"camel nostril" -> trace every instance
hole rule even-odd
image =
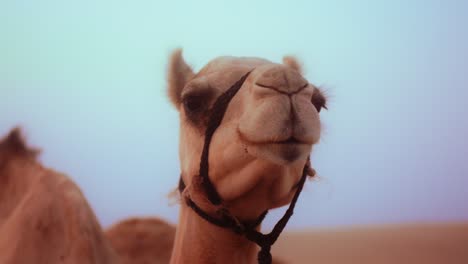
[[[273,86],[267,85],[257,82],[254,84],[260,87],[270,89],[277,90],[279,89]]]
[[[262,88],[271,89],[279,93],[290,95],[298,93],[304,89],[308,87],[309,83],[306,83],[299,87],[299,88],[286,91],[283,88],[269,85],[264,84],[257,82],[254,84]]]
[[[259,87],[260,87],[273,90],[279,92],[277,93],[281,93],[288,94],[284,91],[283,90],[285,89],[281,89],[281,86],[279,87],[271,85],[263,84],[258,82],[254,84],[258,86]]]

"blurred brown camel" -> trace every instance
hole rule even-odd
[[[93,212],[79,188],[67,176],[42,166],[36,159],[38,151],[27,147],[21,137],[19,129],[13,129],[0,143],[0,264],[23,264],[35,263],[40,264],[63,263],[100,263],[104,264],[118,263],[117,256],[106,238]]]

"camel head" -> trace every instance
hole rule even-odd
[[[282,206],[290,202],[305,165],[314,145],[319,141],[321,128],[319,116],[320,110],[325,107],[325,99],[320,90],[306,80],[303,76],[298,62],[293,57],[284,57],[282,65],[258,58],[219,57],[210,62],[198,72],[194,72],[183,59],[181,51],[177,50],[171,56],[168,69],[168,97],[180,114],[180,137],[179,154],[183,181],[190,187],[198,173],[208,119],[212,106],[218,97],[246,74],[250,72],[239,91],[230,102],[223,119],[213,136],[209,151],[209,178],[231,212],[240,219],[254,219],[265,210]],[[198,193],[196,188],[187,188],[194,199],[202,200],[203,193]]]

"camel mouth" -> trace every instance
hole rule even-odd
[[[306,142],[301,141],[293,136],[292,136],[286,140],[282,141],[275,142],[271,142],[271,143],[284,145],[289,144],[287,145],[302,144],[306,144]]]
[[[307,157],[311,150],[311,144],[303,141],[293,136],[289,137],[288,139],[284,140],[274,141],[276,140],[258,142],[250,140],[238,130],[239,139],[245,144],[245,148],[246,152],[254,156],[260,157],[264,159],[270,160],[281,165],[285,165]]]
[[[258,146],[263,145],[274,145],[283,146],[292,145],[290,146],[297,145],[311,145],[310,143],[299,139],[291,135],[288,139],[284,140],[269,140],[257,141],[251,140],[245,135],[241,132],[239,128],[238,127],[237,132],[237,133],[242,142],[249,144],[247,145],[254,145]]]

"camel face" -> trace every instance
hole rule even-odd
[[[180,113],[180,142],[179,151],[182,173],[185,182],[190,183],[193,176],[198,174],[200,158],[204,140],[204,134],[211,107],[218,97],[244,75],[250,73],[237,94],[230,103],[221,124],[216,131],[211,142],[209,161],[210,167],[209,174],[212,182],[225,201],[231,201],[234,211],[238,205],[240,211],[248,216],[249,211],[245,203],[251,203],[253,208],[250,213],[256,214],[258,208],[267,209],[289,203],[305,163],[313,145],[318,142],[320,135],[320,125],[319,114],[320,108],[325,106],[325,101],[319,90],[307,81],[301,74],[297,62],[291,63],[291,59],[285,59],[283,64],[278,64],[262,59],[250,58],[221,57],[212,61],[196,74],[185,64],[179,51],[173,54],[169,67],[169,97]],[[236,204],[240,196],[243,203]]]
[[[244,88],[244,104],[237,128],[240,140],[245,145],[247,152],[258,158],[267,160],[278,165],[285,165],[300,160],[305,160],[311,151],[312,145],[318,141],[320,133],[320,124],[317,110],[311,102],[315,88],[302,77],[300,73],[288,66],[269,63],[254,69],[251,78]]]

